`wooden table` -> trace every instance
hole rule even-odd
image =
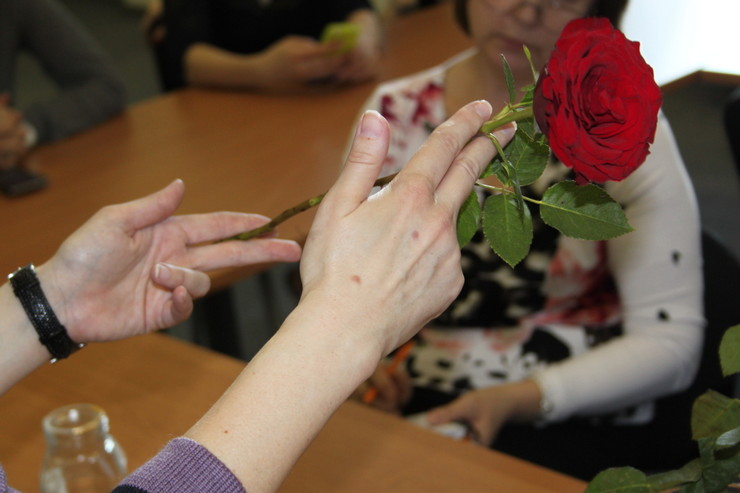
[[[0,459],[13,486],[26,493],[38,492],[38,473],[44,448],[41,424],[43,416],[56,407],[78,402],[91,402],[102,406],[109,414],[112,432],[128,454],[130,470],[136,468],[157,452],[169,439],[185,432],[208,408],[244,367],[242,362],[161,334],[153,334],[114,343],[94,344],[57,365],[45,365],[0,398]],[[280,491],[284,493],[381,492],[489,492],[566,493],[583,491],[585,485],[580,481],[469,443],[458,442],[417,427],[393,416],[353,403],[344,403],[298,463]]]
[[[211,91],[190,89],[167,94],[136,104],[119,116],[87,132],[34,151],[28,162],[49,176],[51,187],[41,192],[14,200],[0,195],[0,223],[3,227],[0,245],[0,268],[5,273],[31,261],[39,263],[51,256],[61,241],[98,209],[107,204],[130,200],[157,190],[176,178],[183,178],[188,189],[180,213],[226,210],[256,212],[272,216],[304,199],[327,190],[333,183],[341,166],[344,150],[360,106],[375,86],[374,82],[335,91],[299,96],[278,96],[241,92]],[[395,20],[389,31],[389,48],[382,67],[381,79],[395,77],[433,65],[464,49],[470,43],[454,25],[449,3]],[[281,227],[282,236],[301,240],[309,229],[312,214],[304,214]],[[214,274],[214,288],[226,287],[255,269],[237,269]]]
[[[60,243],[102,206],[145,196],[179,177],[186,182],[187,192],[179,214],[225,210],[260,213],[272,217],[302,200],[327,191],[334,182],[342,164],[343,154],[360,107],[376,85],[376,81],[343,89],[292,96],[188,89],[155,97],[134,105],[117,117],[77,136],[38,149],[29,157],[29,165],[49,176],[50,186],[39,193],[12,199],[0,195],[0,223],[3,229],[0,244],[0,272],[10,272],[30,262],[40,264],[53,254]],[[395,20],[388,31],[388,49],[381,68],[380,80],[414,72],[440,62],[469,46],[469,41],[453,24],[451,4],[447,3]],[[268,264],[213,272],[212,295],[198,303],[213,330],[206,328],[211,346],[232,355],[238,355],[237,323],[227,287],[267,268]],[[315,211],[306,212],[279,227],[279,235],[302,242],[308,232]]]

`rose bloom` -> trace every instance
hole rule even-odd
[[[575,172],[577,183],[621,181],[644,162],[655,134],[658,114],[662,101],[660,90],[654,80],[653,71],[640,55],[639,43],[630,41],[605,18],[582,18],[570,22],[563,31],[549,60],[538,81],[534,97],[534,113],[538,124],[547,137],[554,155]]]

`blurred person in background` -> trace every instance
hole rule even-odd
[[[3,0],[0,4],[0,168],[7,169],[19,164],[28,150],[35,146],[60,139],[89,128],[122,111],[126,103],[125,87],[121,77],[110,58],[79,21],[58,0]],[[34,58],[58,89],[50,99],[32,102],[26,109],[15,106],[16,84],[16,68],[21,52]]]
[[[459,420],[469,423],[484,444],[584,479],[609,466],[632,465],[650,470],[667,454],[647,453],[649,463],[641,464],[629,442],[653,422],[654,399],[684,390],[692,383],[699,364],[704,324],[702,290],[701,231],[694,191],[665,116],[659,115],[657,132],[645,164],[624,181],[606,183],[605,188],[623,207],[634,232],[603,242],[591,242],[565,237],[543,223],[533,208],[534,236],[530,253],[513,270],[493,252],[480,232],[463,251],[464,289],[448,310],[422,331],[404,366],[390,374],[383,364],[369,381],[358,389],[358,397],[372,384],[379,392],[372,405],[392,412],[410,414],[425,412],[428,424],[437,425]],[[383,174],[396,172],[461,100],[483,98],[493,103],[495,115],[509,99],[502,59],[504,55],[520,88],[532,83],[532,72],[522,46],[529,47],[536,70],[545,65],[563,28],[574,19],[590,16],[606,17],[617,27],[627,0],[456,0],[453,4],[456,20],[475,46],[444,63],[408,77],[382,83],[362,108],[379,110],[392,125],[392,141]],[[569,177],[570,169],[554,161],[542,178],[526,189],[525,195],[539,199],[549,184]],[[687,435],[686,447],[693,458],[694,446]]]
[[[153,0],[143,23],[155,51],[163,89],[170,90],[185,86],[203,86],[231,89],[291,92],[365,81],[376,74],[383,46],[383,32],[380,19],[368,0]],[[348,21],[359,26],[359,36],[353,49],[347,53],[341,53],[336,43],[322,43],[320,39],[326,24]]]

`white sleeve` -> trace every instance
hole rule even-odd
[[[699,366],[703,334],[703,288],[700,219],[694,191],[667,121],[661,113],[656,137],[646,162],[627,179],[607,186],[610,195],[623,205],[634,231],[608,242],[609,266],[617,284],[623,312],[623,335],[569,360],[544,370],[536,377],[546,400],[553,408],[547,419],[558,420],[574,415],[592,415],[608,412],[685,389],[691,384]]]

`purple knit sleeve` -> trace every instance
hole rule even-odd
[[[163,450],[121,482],[121,491],[141,491],[151,493],[247,493],[241,483],[220,460],[204,447],[195,441],[183,437],[174,439],[167,444]]]
[[[7,483],[6,475],[5,474],[4,470],[0,464],[0,493],[19,493],[18,491],[10,487]]]

